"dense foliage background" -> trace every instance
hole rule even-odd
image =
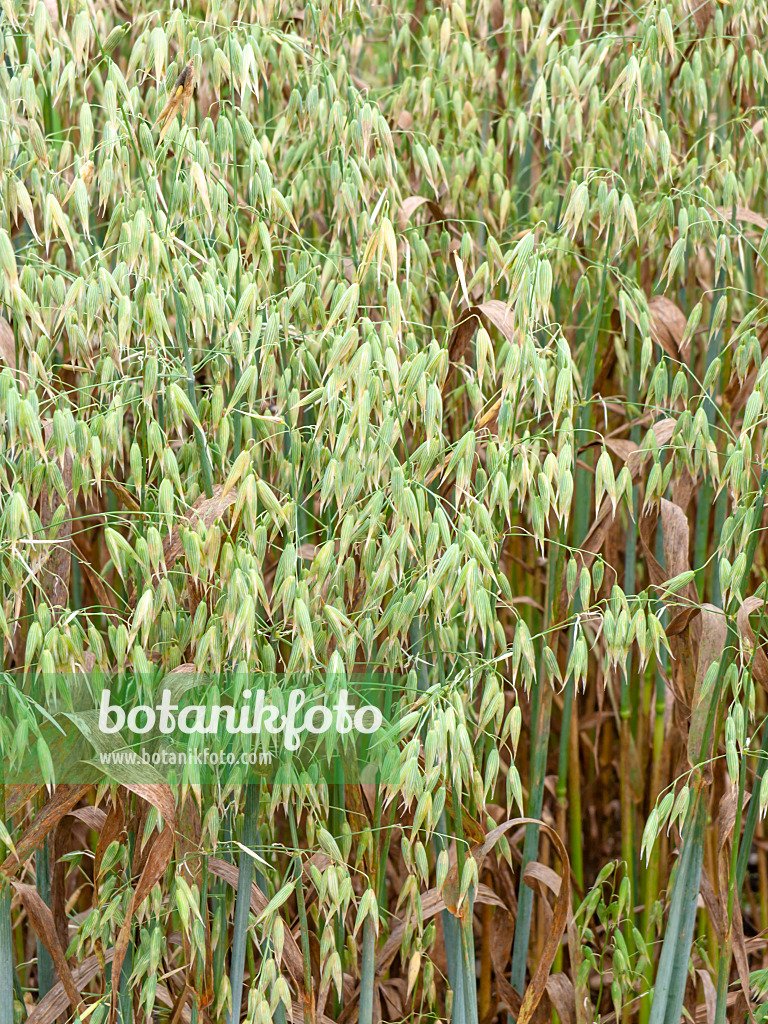
[[[0,1024],[85,1020],[372,1024],[410,1019],[609,1021],[743,1020],[768,986],[768,845],[763,823],[768,661],[764,652],[767,393],[766,5],[761,1],[644,3],[497,0],[372,3],[197,0],[181,5],[112,0],[2,0],[0,19],[0,427],[4,778],[0,915]],[[398,779],[385,785],[205,785],[117,777],[45,788],[60,768],[50,730],[95,707],[107,680],[131,678],[146,700],[170,682],[212,701],[227,674],[319,680],[329,691],[360,675],[377,684],[400,723]],[[21,787],[16,772],[33,757],[40,784]],[[193,76],[177,97],[174,83],[190,60]]]

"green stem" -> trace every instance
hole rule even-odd
[[[296,893],[300,927],[303,962],[305,997],[305,1024],[314,1024],[315,1017],[308,923],[302,878],[302,864],[294,809],[292,804],[289,804],[288,811],[291,839],[294,849],[294,867],[296,882]]]
[[[253,879],[254,861],[250,855],[242,852],[240,858],[233,930],[233,941],[230,971],[231,1006],[226,1016],[227,1024],[237,1024],[240,1018],[250,905],[251,889]],[[246,793],[242,838],[243,845],[252,850],[254,846],[258,808],[258,785],[246,784]]]
[[[744,884],[752,842],[759,815],[760,793],[761,783],[768,761],[768,720],[767,718],[763,728],[762,741],[757,763],[754,782],[748,808],[743,837],[740,842],[736,875],[736,891],[741,892]]]
[[[14,1024],[14,973],[12,941],[11,896],[10,883],[4,875],[0,879],[0,1024]]]
[[[0,1024],[14,1024],[14,970],[12,936],[11,893],[10,882],[4,874],[0,874]],[[5,824],[6,818],[5,752],[0,757],[0,820]],[[5,715],[8,700],[7,695],[7,686],[2,688],[2,711]],[[6,855],[5,844],[0,841],[0,858],[4,860]]]
[[[122,1024],[131,1024],[133,1017],[133,992],[131,984],[131,976],[133,969],[133,963],[135,939],[132,931],[129,939],[125,957],[122,964],[118,982],[118,1021]],[[136,838],[133,830],[128,831],[128,881],[131,886],[133,882],[130,871],[130,865],[132,864]]]
[[[542,811],[553,693],[551,683],[542,670],[539,674],[540,684],[535,684],[534,695],[535,702],[531,764],[531,780],[528,811],[528,817],[540,819]],[[539,825],[528,825],[526,829],[520,875],[521,879],[518,897],[518,910],[515,927],[510,982],[521,995],[524,991],[532,914],[533,890],[521,880],[527,863],[536,859],[539,835]],[[555,587],[560,582],[563,554],[562,533],[561,529],[555,557],[550,556],[549,573],[545,603],[544,628],[542,636],[542,648],[546,642],[552,607],[557,600]],[[557,629],[551,641],[556,644]]]
[[[375,971],[375,955],[376,939],[374,923],[369,915],[364,921],[360,984],[359,1015],[359,1024],[372,1024],[373,1012],[373,995]]]
[[[39,847],[35,858],[36,880],[36,889],[42,900],[50,906],[51,887],[50,882],[49,843],[47,839]],[[38,938],[37,945],[37,970],[38,992],[41,999],[50,991],[54,984],[54,967],[52,959],[44,944]]]

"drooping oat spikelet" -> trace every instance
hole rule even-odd
[[[186,120],[195,84],[194,61],[190,59],[180,73],[164,107],[154,123],[154,126],[163,121],[160,137],[161,143],[180,109],[182,114],[182,120]]]

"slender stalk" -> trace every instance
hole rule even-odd
[[[14,1024],[14,972],[11,906],[11,888],[9,880],[4,873],[0,873],[0,1024]],[[5,750],[0,752],[0,821],[6,824]],[[3,684],[1,699],[3,715],[6,713],[8,700],[7,687]],[[4,843],[0,840],[0,858],[4,860],[8,852]]]
[[[455,961],[457,982],[461,978],[461,1015],[457,1017],[458,1009],[452,1015],[452,1021],[456,1024],[478,1024],[477,989],[475,967],[474,935],[472,926],[474,910],[474,888],[470,887],[466,895],[467,906],[466,913],[462,919],[454,919],[458,941]],[[464,836],[461,801],[459,796],[454,791],[452,804],[453,810],[451,815],[457,850],[457,863],[461,877],[463,865],[470,853],[469,848]]]
[[[222,881],[212,887],[211,896],[213,900],[214,934],[218,934],[218,941],[213,944],[213,975],[216,994],[216,1006],[220,1009],[221,1005],[220,1000],[224,996],[222,982],[226,975],[225,962],[227,946],[227,884]],[[222,858],[227,861],[231,861],[231,807],[225,807],[223,815],[220,843],[222,852]]]
[[[660,672],[655,672],[655,699],[651,765],[651,778],[648,796],[650,806],[654,805],[662,790],[662,773],[664,742],[665,684]],[[644,899],[644,906],[642,918],[642,932],[646,939],[650,938],[652,904],[658,896],[661,865],[661,841],[655,843],[650,855],[645,874]],[[647,1024],[650,1015],[651,1001],[649,995],[644,995],[640,1008],[640,1024]],[[653,962],[651,958],[646,966],[645,975],[648,992],[652,994],[653,978]]]
[[[359,1024],[372,1024],[373,1014],[373,994],[375,967],[375,950],[376,942],[375,927],[372,919],[369,915],[363,923],[363,939],[361,961],[359,1014]]]
[[[49,906],[51,893],[50,882],[49,844],[47,838],[41,845],[36,854],[36,885],[37,891],[43,901]],[[44,945],[39,938],[37,944],[37,968],[38,990],[41,999],[49,992],[54,984],[54,967],[52,959]]]
[[[281,1000],[275,1008],[272,1017],[274,1024],[286,1024],[286,1008]],[[267,881],[264,874],[257,865],[254,870],[256,883],[259,889],[268,897]],[[266,957],[272,954],[273,945],[270,938],[267,937],[264,944],[265,948],[264,956]],[[260,830],[257,827],[255,841],[255,850],[261,854]],[[249,953],[252,953],[252,948],[249,944]]]
[[[542,681],[535,686],[534,695],[535,707],[532,739],[531,776],[528,817],[540,818],[542,810],[552,704],[552,685],[541,671],[538,678]],[[518,896],[518,911],[515,926],[510,983],[520,994],[524,990],[532,912],[533,890],[521,881]],[[557,547],[555,557],[551,557],[545,602],[545,617],[542,645],[548,641],[546,635],[553,604],[556,600],[555,587],[559,585],[563,556],[563,546],[561,542]],[[520,877],[522,877],[526,864],[535,859],[538,843],[539,829],[538,825],[528,825],[526,829]],[[555,629],[549,639],[549,643],[556,644],[559,632]]]
[[[238,883],[233,926],[233,937],[230,973],[231,1005],[227,1013],[227,1024],[236,1024],[240,1019],[246,949],[248,938],[248,924],[250,909],[251,886],[253,881],[254,859],[248,854],[241,852],[238,873]],[[256,826],[259,802],[258,797],[258,786],[247,782],[242,837],[242,844],[252,850],[255,845]]]
[[[130,934],[128,945],[121,969],[118,981],[118,1019],[121,1024],[131,1024],[133,1017],[133,992],[131,984],[131,976],[133,969],[133,964],[135,940],[134,934]],[[127,871],[129,884],[133,883],[130,866],[133,862],[133,856],[136,838],[134,829],[128,831],[128,855],[127,862],[129,866]]]
[[[578,747],[574,748],[575,758],[571,755],[571,721],[575,692],[575,680],[570,676],[565,685],[561,721],[557,792],[560,802],[564,801],[566,792],[570,792],[570,830],[571,862],[579,884],[583,887],[583,860],[580,793],[577,785],[568,783],[568,769],[572,759],[578,760]],[[591,402],[599,337],[605,304],[609,258],[613,235],[613,222],[608,233],[601,277],[600,293],[595,316],[595,323],[587,345],[585,374],[583,390],[583,402],[578,421],[578,428],[575,435],[576,453],[588,442],[591,429],[592,411]],[[581,544],[587,535],[591,506],[591,482],[589,468],[578,467],[576,471],[573,536],[576,544]],[[574,616],[582,610],[580,597],[577,593],[574,603]],[[588,467],[592,457],[588,450],[583,456]],[[571,645],[575,642],[576,628],[574,623],[571,632]]]
[[[649,797],[649,806],[654,806],[661,793],[665,783],[667,745],[665,739],[666,686],[662,672],[657,668],[654,674],[655,686],[654,719],[651,778]],[[645,876],[645,896],[642,922],[643,934],[648,938],[651,928],[651,910],[657,895],[662,869],[662,851],[664,838],[660,837],[650,853]],[[652,1004],[654,972],[654,961],[650,957],[645,972],[647,990],[640,1001],[640,1024],[648,1024]],[[660,520],[657,527],[655,558],[661,566],[665,566],[663,524]],[[663,651],[661,667],[666,672],[667,652]],[[661,611],[661,620],[664,625],[666,619],[666,612]]]
[[[683,831],[682,847],[675,877],[667,929],[657,972],[649,1024],[664,1024],[679,1019],[688,971],[688,962],[693,935],[703,854],[704,827],[706,822],[707,802],[702,795],[701,789],[697,789],[693,795],[693,801]]]
[[[302,866],[295,814],[293,805],[289,803],[288,812],[289,823],[294,853],[293,861],[296,884],[296,894],[300,925],[304,978],[304,1010],[305,1024],[314,1024],[315,1018],[315,1001],[313,989],[308,923],[302,878]]]
[[[739,874],[742,849],[745,853],[742,870],[746,870],[746,859],[749,854],[756,815],[751,823],[748,816],[747,831],[741,838],[741,825],[747,776],[747,750],[742,750],[737,792],[736,813],[733,828],[730,861],[726,918],[727,928],[724,954],[720,958],[718,974],[716,1014],[716,1024],[724,1024],[725,1020],[728,980],[731,961],[733,940],[733,913],[734,899],[740,900],[743,874]],[[756,644],[748,667],[747,678],[751,682],[753,662],[757,648]],[[757,635],[761,634],[765,616],[765,603],[763,603]],[[762,518],[762,506],[756,513],[758,525]],[[752,805],[756,795],[759,804],[759,792],[753,791]],[[746,705],[746,692],[743,696]],[[748,706],[744,711],[748,713]]]
[[[630,768],[630,759],[632,739],[630,719],[629,686],[625,676],[621,684],[622,697],[621,701],[619,734],[620,740],[620,798],[622,822],[621,833],[621,848],[625,871],[632,887],[630,891],[635,892],[634,870],[635,866],[634,849],[634,799],[631,787]],[[632,928],[634,924],[634,910],[632,904],[627,910],[626,932],[625,939],[630,949],[635,945],[632,936]]]
[[[768,719],[766,719],[763,730],[761,746],[757,756],[757,763],[751,796],[749,801],[743,836],[740,841],[735,881],[736,891],[740,893],[743,887],[752,846],[752,842],[759,816],[760,791],[762,779],[768,764]]]
[[[12,941],[11,901],[11,892],[10,883],[4,874],[0,878],[0,1024],[14,1024],[14,971]]]

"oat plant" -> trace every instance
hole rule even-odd
[[[768,9],[763,0],[569,3],[564,0],[359,3],[234,0],[1,0],[0,13],[0,604],[2,671],[0,814],[0,1023],[339,1024],[449,1020],[457,1024],[765,1020],[768,960],[766,545],[768,359],[765,39]],[[301,684],[332,702],[354,682],[387,718],[386,745],[366,748],[370,773],[230,774],[125,770],[100,758],[118,748],[95,727],[106,689],[127,709],[169,690],[178,703],[239,702],[257,679],[278,702]],[[259,740],[238,734],[225,741],[232,756],[260,751]]]

